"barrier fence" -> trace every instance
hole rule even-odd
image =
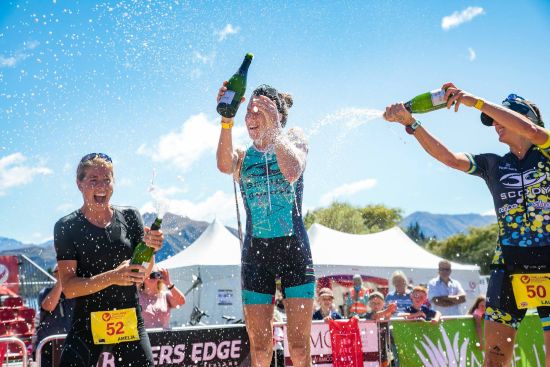
[[[483,363],[483,355],[479,348],[475,330],[474,320],[470,317],[444,318],[440,325],[419,321],[407,321],[400,319],[392,319],[389,329],[393,335],[401,367],[436,366],[460,366],[481,367]],[[244,325],[225,325],[176,328],[168,330],[149,329],[148,332],[152,347],[155,365],[159,366],[212,367],[250,367],[250,362],[248,337]],[[512,367],[544,367],[544,354],[542,328],[539,317],[535,315],[527,315],[519,328],[514,349],[514,358]],[[381,329],[379,324],[373,321],[361,321],[358,326],[361,334],[363,361],[363,367],[379,366],[383,347],[378,336]],[[323,322],[313,322],[311,340],[312,356],[316,366],[332,366],[332,347],[328,324]],[[44,339],[37,347],[37,357],[36,366],[41,366],[41,353],[45,345],[53,340],[63,339],[65,335],[56,335]],[[285,352],[285,366],[292,366],[288,353],[288,347],[285,334],[284,340]],[[114,362],[108,366],[120,366]],[[283,328],[285,324],[274,324]]]

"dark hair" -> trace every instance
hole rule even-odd
[[[276,103],[277,109],[281,116],[281,125],[283,128],[286,124],[288,116],[288,109],[292,107],[293,103],[293,99],[291,95],[287,93],[280,93],[274,88],[266,84],[262,84],[255,89],[252,94],[254,96],[258,96],[262,95],[267,97]]]
[[[473,315],[474,312],[478,307],[481,302],[486,300],[486,297],[482,295],[478,296],[471,307],[468,312],[468,315]]]
[[[530,103],[530,106],[533,110],[537,116],[539,120],[540,124],[538,124],[539,126],[544,128],[544,123],[540,110],[536,104],[532,103]]]

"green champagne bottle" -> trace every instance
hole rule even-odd
[[[147,246],[145,242],[141,241],[135,248],[130,262],[132,264],[137,264],[146,267],[148,266],[154,254],[154,248]],[[157,230],[161,228],[162,218],[157,217],[151,226],[151,230]]]
[[[446,107],[445,90],[440,89],[438,90],[434,90],[430,92],[424,93],[417,96],[412,99],[404,104],[405,108],[411,113],[425,113],[440,109]]]
[[[220,100],[217,106],[217,111],[222,117],[231,118],[235,116],[240,105],[242,97],[244,96],[246,90],[247,76],[249,67],[253,58],[253,54],[247,53],[239,69],[229,80],[227,86],[226,84],[227,90]]]

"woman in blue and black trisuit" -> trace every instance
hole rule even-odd
[[[292,97],[264,84],[255,89],[248,105],[245,119],[248,132],[253,143],[245,152],[233,148],[231,129],[235,120],[222,117],[221,130],[217,153],[217,166],[223,173],[232,174],[235,181],[239,183],[247,215],[246,233],[242,253],[242,294],[246,324],[251,346],[252,365],[256,367],[269,366],[272,356],[272,330],[273,300],[276,288],[275,277],[280,277],[287,316],[289,349],[294,366],[311,366],[310,345],[309,338],[310,334],[315,280],[309,243],[301,212],[302,202],[303,178],[308,148],[302,132],[296,128],[284,132]],[[219,90],[218,102],[227,89],[224,84]]]
[[[540,111],[535,104],[515,94],[511,94],[499,105],[475,96],[447,82],[442,87],[446,92],[445,97],[448,109],[453,106],[456,113],[461,105],[481,110],[481,123],[494,128],[500,142],[508,146],[509,152],[503,156],[490,153],[473,155],[468,153],[453,152],[431,134],[407,111],[401,102],[387,107],[385,115],[386,120],[404,125],[407,132],[416,138],[424,150],[437,160],[450,167],[483,178],[492,194],[499,230],[499,238],[492,264],[492,270],[488,286],[485,319],[485,347],[484,366],[507,366],[512,361],[516,331],[525,315],[529,298],[537,309],[543,328],[546,353],[545,365],[550,367],[550,307],[546,303],[544,288],[540,291],[544,294],[531,295],[521,292],[521,287],[514,289],[510,276],[518,277],[527,283],[534,272],[537,279],[548,279],[550,271],[550,130],[545,128]]]

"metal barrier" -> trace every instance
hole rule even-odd
[[[42,353],[42,350],[47,343],[55,340],[61,340],[66,338],[67,334],[54,334],[56,335],[51,335],[47,337],[40,341],[36,348],[35,355],[36,364],[37,366],[41,366]]]
[[[17,344],[21,347],[22,351],[22,365],[23,367],[27,367],[28,359],[27,351],[25,343],[20,339],[16,337],[0,337],[0,343],[5,343],[9,344],[12,343]]]

